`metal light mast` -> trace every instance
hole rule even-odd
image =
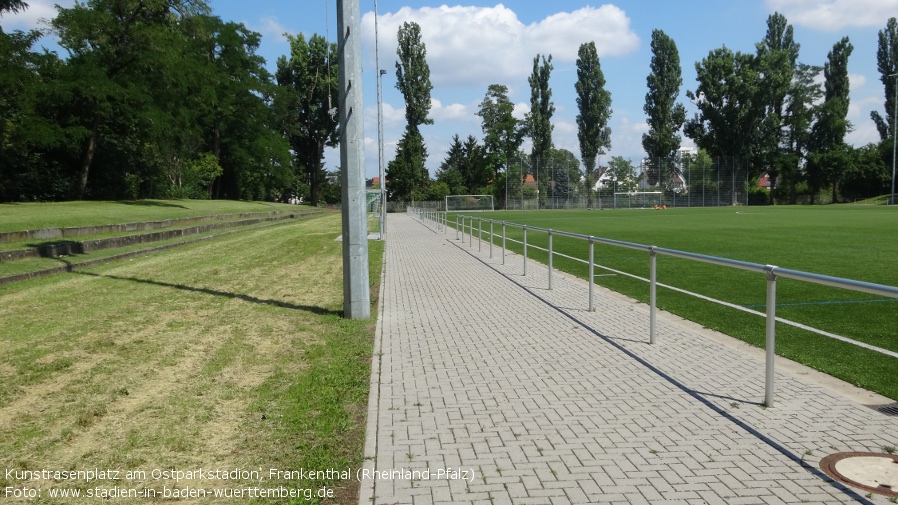
[[[342,196],[342,230],[344,305],[344,317],[350,319],[370,319],[370,305],[365,177],[364,170],[364,141],[362,95],[361,23],[359,0],[337,0],[338,16],[339,87],[340,91],[339,114],[341,138],[340,145]]]
[[[385,184],[386,184],[384,164],[383,123],[382,98],[382,76],[387,72],[379,68],[379,47],[378,24],[378,5],[377,0],[375,0],[374,5],[375,29],[375,56],[377,72],[377,106],[378,128],[378,160],[380,187],[381,191],[380,220],[380,239],[384,241],[386,233],[386,213],[387,197]]]

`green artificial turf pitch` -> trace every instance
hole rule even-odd
[[[819,206],[695,208],[586,211],[502,211],[475,214],[479,217],[630,242],[894,286],[898,286],[898,207],[847,205],[843,206]],[[787,279],[777,280],[777,316],[886,349],[898,352],[898,300]],[[898,359],[783,324],[777,324],[777,353],[898,400]],[[657,262],[659,282],[763,312],[766,298],[766,277],[760,274],[659,255]],[[666,289],[658,288],[658,307],[763,348],[765,331],[763,318]],[[595,258],[600,265],[648,278],[650,260],[646,252],[596,243]],[[648,302],[648,285],[644,282],[598,269],[595,283]],[[585,260],[588,256],[588,243],[584,240],[554,236],[553,250]],[[554,267],[587,278],[586,264],[555,256]],[[527,243],[546,249],[547,234],[530,229]],[[546,263],[547,254],[531,246],[528,257]],[[522,240],[520,228],[508,227],[508,239]],[[520,252],[521,245],[509,242],[510,249]]]

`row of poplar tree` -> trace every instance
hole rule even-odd
[[[647,156],[647,182],[654,186],[678,174],[684,165],[677,157],[682,132],[700,148],[702,156],[745,160],[751,179],[768,173],[771,183],[771,202],[776,200],[777,182],[788,187],[781,200],[794,202],[801,192],[812,196],[827,190],[837,202],[844,189],[854,197],[887,193],[891,176],[894,94],[898,70],[898,26],[892,17],[878,35],[877,62],[884,88],[886,114],[871,113],[882,142],[856,148],[844,142],[853,125],[846,119],[849,103],[848,59],[854,49],[847,36],[835,43],[822,67],[799,62],[799,43],[793,39],[793,28],[779,12],[767,19],[767,32],[753,53],[734,52],[726,47],[713,50],[696,65],[698,87],[685,93],[699,111],[687,120],[684,104],[677,102],[683,82],[677,44],[661,30],[653,30],[651,44],[652,55],[644,109],[649,129],[641,141]],[[419,26],[407,22],[399,31],[397,87],[405,97],[407,125],[386,175],[391,198],[401,200],[438,200],[446,194],[493,194],[502,200],[511,177],[517,182],[543,168],[539,191],[541,196],[580,180],[587,193],[605,168],[596,166],[596,157],[611,148],[611,101],[594,43],[581,44],[576,65],[577,120],[580,160],[571,152],[553,148],[551,119],[555,109],[549,84],[553,58],[536,55],[529,81],[531,92],[530,111],[523,120],[514,119],[506,85],[490,85],[477,113],[482,119],[483,141],[455,137],[433,181],[425,167],[427,152],[419,128],[433,121],[428,119],[431,85]],[[531,153],[520,152],[524,137],[533,139]],[[551,187],[546,167],[553,167]],[[618,164],[630,165],[625,160],[613,159]]]
[[[290,54],[279,58],[273,76],[257,52],[262,35],[214,16],[205,0],[90,0],[61,9],[46,30],[0,32],[0,201],[81,199],[188,198],[281,199],[306,195],[312,203],[339,200],[339,178],[324,170],[324,149],[338,145],[337,102],[337,46],[320,35],[290,37]],[[869,194],[883,193],[891,160],[888,140],[894,128],[890,114],[873,113],[883,143],[857,148],[845,144],[849,86],[846,67],[853,48],[846,37],[835,44],[822,68],[800,63],[792,28],[781,14],[769,16],[767,34],[751,54],[716,48],[697,65],[698,87],[686,93],[700,111],[687,121],[684,106],[677,101],[683,81],[676,43],[660,30],[653,31],[645,108],[649,129],[642,142],[649,159],[674,158],[682,131],[709,155],[748,158],[753,175],[769,173],[772,180],[816,190],[852,187]],[[487,193],[502,195],[507,184],[552,166],[555,188],[584,180],[588,189],[600,174],[595,159],[611,147],[611,101],[594,42],[582,44],[577,55],[577,88],[579,157],[552,144],[551,56],[536,55],[530,79],[531,109],[524,120],[514,119],[506,85],[492,84],[479,107],[484,139],[455,137],[434,181],[426,168],[427,151],[420,128],[429,124],[431,82],[419,25],[406,22],[398,31],[396,86],[405,98],[406,127],[387,170],[387,188],[392,200],[437,199],[446,194]],[[898,28],[893,17],[879,34],[878,63],[885,90],[885,111],[893,111],[898,68]],[[67,57],[34,47],[49,30],[56,35]],[[660,163],[648,178],[660,181],[683,164]],[[28,8],[22,0],[0,0],[0,15]],[[521,153],[523,138],[532,138],[532,152]],[[549,184],[548,177],[539,177],[541,187]]]

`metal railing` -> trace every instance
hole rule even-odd
[[[408,206],[406,209],[406,213],[419,221],[426,226],[438,232],[445,232],[448,225],[447,220],[447,212],[436,209],[421,207],[416,207]]]
[[[469,239],[469,247],[473,247],[475,236],[474,220],[477,221],[477,242],[478,251],[482,250],[484,222],[489,224],[489,255],[493,258],[493,242],[498,238],[494,231],[494,225],[501,224],[501,240],[502,262],[504,266],[508,240],[523,246],[523,275],[527,276],[528,248],[535,248],[548,253],[548,290],[553,288],[553,256],[561,256],[588,265],[588,311],[595,311],[594,272],[596,266],[615,273],[649,283],[649,344],[657,342],[657,287],[661,286],[678,292],[766,318],[765,335],[766,366],[765,389],[765,405],[772,408],[774,401],[774,374],[776,321],[866,348],[879,353],[898,358],[898,353],[780,318],[776,317],[776,284],[778,278],[784,278],[893,298],[898,298],[898,287],[884,285],[782,268],[772,265],[766,265],[593,236],[472,216],[456,214],[455,223],[456,239],[465,244],[465,228]],[[761,312],[672,286],[657,282],[657,255],[668,256],[763,274],[766,278],[766,312]],[[626,272],[595,264],[595,243],[626,248],[646,252],[649,260],[649,279]],[[554,251],[553,239],[556,235],[588,241],[588,261]],[[431,223],[432,228],[448,233],[449,226],[445,212],[430,212],[425,209],[413,211],[420,221]],[[528,243],[527,231],[542,232],[548,234],[548,247],[544,248]],[[513,240],[507,237],[507,227],[522,229],[522,241]]]

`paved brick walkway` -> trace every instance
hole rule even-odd
[[[648,307],[597,288],[598,311],[587,312],[587,282],[555,272],[553,290],[548,291],[546,267],[530,260],[527,277],[522,276],[522,256],[509,253],[503,266],[498,247],[490,259],[487,242],[481,251],[455,240],[455,232],[437,233],[406,215],[391,214],[369,410],[366,470],[381,472],[363,481],[360,504],[540,504],[585,503],[672,504],[889,503],[887,498],[835,484],[818,469],[822,457],[840,451],[881,451],[882,446],[898,446],[898,419],[867,408],[793,373],[778,369],[775,408],[760,408],[764,393],[764,360],[707,337],[707,332],[673,317],[659,315],[658,344],[648,345]]]

